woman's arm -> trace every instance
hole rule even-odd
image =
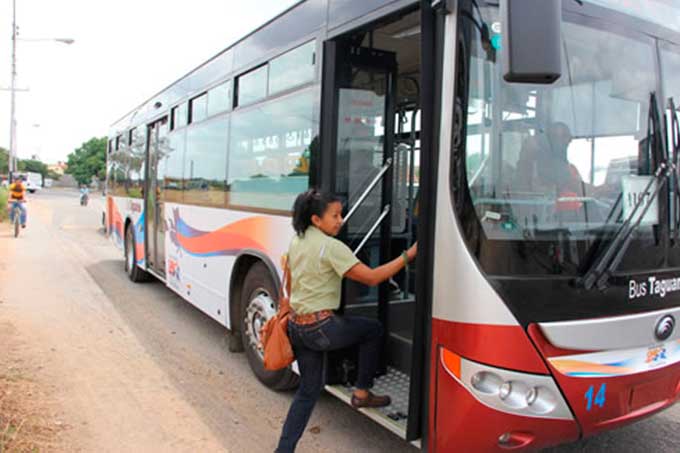
[[[400,256],[391,261],[373,269],[360,262],[355,265],[346,272],[344,276],[350,279],[369,286],[375,286],[387,280],[399,272],[406,266],[403,258]],[[417,251],[417,242],[406,251],[408,258],[409,263],[416,257]]]

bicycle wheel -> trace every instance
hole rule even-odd
[[[14,227],[14,238],[18,237],[21,228],[20,221],[20,210],[15,208],[13,211]]]

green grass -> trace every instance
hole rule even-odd
[[[8,191],[5,187],[0,187],[0,222],[6,220],[8,217],[7,207]]]

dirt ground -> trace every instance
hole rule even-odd
[[[187,401],[179,396],[165,375],[148,355],[84,268],[102,257],[118,258],[119,252],[97,233],[99,217],[96,205],[80,211],[55,207],[44,193],[29,199],[29,225],[17,239],[13,238],[6,223],[0,225],[0,386],[1,451],[53,451],[57,452],[98,451],[227,451],[205,426]]]
[[[63,414],[55,397],[59,389],[55,384],[45,381],[44,368],[39,361],[32,360],[33,354],[27,352],[27,345],[21,342],[14,326],[8,322],[2,322],[0,326],[0,403],[0,452],[66,451],[71,450],[62,437],[62,433],[71,427],[64,422]]]

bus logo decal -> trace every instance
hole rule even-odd
[[[675,326],[675,318],[671,315],[667,315],[660,319],[655,328],[655,337],[660,341],[664,341],[668,339],[673,334]]]
[[[667,351],[665,347],[656,347],[654,348],[650,348],[647,353],[646,363],[649,364],[662,361],[667,360]]]

